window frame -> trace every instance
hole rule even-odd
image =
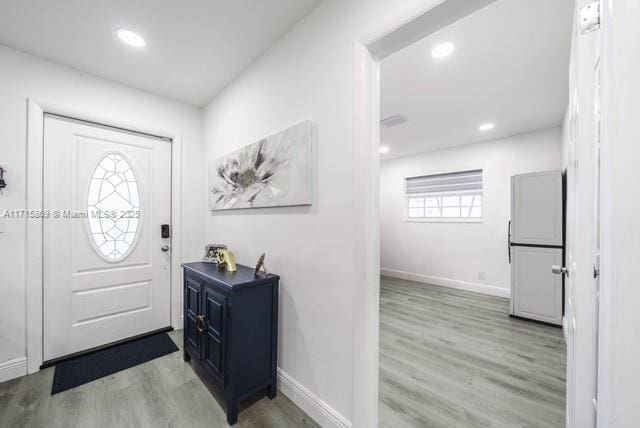
[[[406,193],[407,188],[406,184],[407,180],[413,177],[419,177],[433,175],[438,175],[443,173],[432,173],[415,176],[408,176],[403,178],[404,208],[404,217],[403,221],[409,223],[483,223],[484,219],[484,202],[485,198],[484,185],[484,168],[473,168],[482,171],[483,179],[482,189],[479,191],[470,191],[444,192],[418,195],[416,194],[411,195]],[[465,195],[481,195],[480,210],[481,212],[479,217],[409,217],[409,208],[410,199],[420,198],[454,196],[461,197]],[[447,172],[446,173],[464,172],[466,169],[460,169]],[[463,207],[459,205],[460,209]]]

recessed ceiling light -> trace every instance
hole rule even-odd
[[[390,150],[388,146],[380,146],[379,151],[380,154],[384,154],[389,152]]]
[[[138,34],[130,30],[124,29],[119,29],[115,31],[120,40],[126,44],[138,48],[143,48],[146,44],[144,38]]]
[[[480,130],[478,131],[487,131],[491,130],[496,126],[492,123],[484,123],[480,125],[479,125],[478,129]]]
[[[431,54],[432,57],[437,59],[446,57],[450,55],[454,51],[455,47],[454,43],[448,42],[444,42],[437,45],[432,49]]]

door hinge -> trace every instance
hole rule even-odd
[[[583,35],[591,32],[596,30],[600,28],[600,1],[595,1],[588,4],[581,8],[580,13],[580,30]]]
[[[594,265],[593,270],[593,278],[596,279],[598,278],[600,273],[598,268]]]

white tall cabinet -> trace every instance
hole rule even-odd
[[[562,174],[559,170],[512,176],[511,182],[511,219],[509,231],[509,244],[511,268],[511,314],[515,316],[544,322],[560,326],[562,322],[562,304],[563,288],[562,277],[552,272],[552,265],[563,266],[563,193]]]

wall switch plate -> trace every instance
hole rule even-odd
[[[481,271],[480,271],[478,275],[479,280],[485,280],[485,272]]]

